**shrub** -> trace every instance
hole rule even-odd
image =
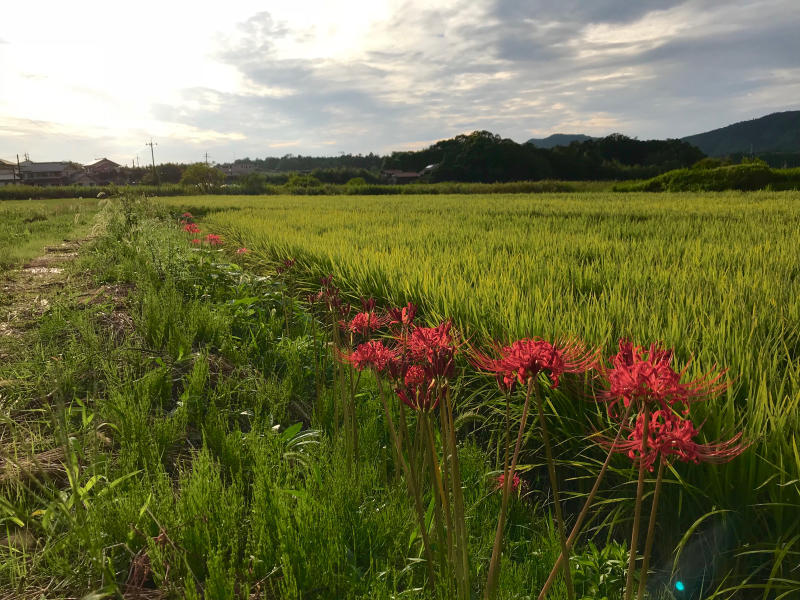
[[[765,189],[779,190],[800,189],[800,169],[771,169],[762,161],[710,168],[703,167],[673,170],[648,180],[631,183],[621,183],[614,186],[614,191],[683,192],[738,190],[743,191],[751,191]]]

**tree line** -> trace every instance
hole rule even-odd
[[[292,173],[310,175],[322,183],[343,184],[355,178],[362,178],[367,184],[385,181],[384,172],[392,170],[423,174],[420,181],[435,182],[451,181],[485,183],[555,179],[577,181],[647,179],[674,169],[690,167],[706,156],[700,150],[686,142],[675,139],[642,141],[619,134],[573,143],[548,149],[539,148],[529,143],[520,144],[487,131],[477,131],[440,141],[424,149],[416,151],[397,151],[385,156],[376,154],[317,157],[288,154],[284,156],[259,159],[239,159],[232,163],[210,166],[202,164],[186,165],[171,163],[159,165],[154,173],[152,169],[126,169],[125,183],[138,183],[148,185],[159,183],[208,184],[235,183],[246,186],[281,185],[288,183]]]

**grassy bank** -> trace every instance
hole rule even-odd
[[[634,192],[690,192],[727,191],[731,190],[744,191],[767,190],[775,191],[788,190],[800,190],[800,168],[777,169],[771,168],[764,163],[745,163],[714,168],[687,168],[673,170],[643,181],[621,182],[613,186],[613,191]]]
[[[72,239],[85,236],[89,230],[94,216],[98,209],[98,200],[84,200],[69,199],[56,201],[12,201],[0,203],[0,271],[17,265],[40,254],[46,245],[54,244],[66,239]]]
[[[4,414],[0,490],[0,589],[19,597],[92,597],[329,598],[451,597],[447,581],[431,588],[427,579],[420,538],[382,419],[374,380],[365,374],[357,386],[359,451],[355,458],[328,408],[334,400],[334,359],[309,313],[287,291],[287,280],[221,251],[192,248],[174,220],[152,204],[128,201],[102,214],[103,235],[96,240],[46,307],[11,336],[0,337],[0,400]],[[557,552],[549,516],[536,496],[512,498],[506,566],[501,583],[502,598],[530,594],[541,585]],[[476,595],[484,572],[498,506],[493,459],[482,448],[465,440],[460,449]]]

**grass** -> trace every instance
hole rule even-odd
[[[242,194],[261,195],[265,194],[276,195],[286,194],[305,195],[344,195],[356,193],[366,195],[469,194],[520,193],[585,192],[608,192],[614,187],[615,181],[571,181],[547,180],[484,183],[454,182],[395,184],[382,183],[353,185],[328,183],[321,183],[312,179],[312,185],[283,183],[251,182],[236,183],[210,187],[206,186],[201,190],[198,185],[179,184],[115,186],[48,186],[16,185],[0,187],[0,201],[11,200],[70,198],[84,195],[94,197],[101,193],[111,196],[130,195],[169,196],[191,196],[201,193],[224,195],[238,195]],[[285,172],[282,179],[285,183],[291,174]]]
[[[328,272],[355,297],[373,295],[392,304],[418,303],[432,322],[449,316],[475,341],[537,335],[549,338],[573,334],[610,352],[620,336],[646,344],[657,339],[676,349],[677,360],[693,376],[718,366],[727,367],[732,384],[726,395],[698,411],[707,440],[725,438],[742,428],[752,445],[744,456],[724,467],[677,466],[665,486],[664,522],[672,523],[656,549],[665,570],[672,566],[670,555],[687,529],[705,514],[697,535],[726,531],[714,541],[714,551],[729,559],[714,566],[720,580],[728,568],[756,579],[778,571],[791,580],[799,577],[788,566],[798,555],[797,536],[800,532],[800,463],[796,450],[800,433],[800,281],[796,249],[800,244],[800,197],[795,193],[727,193],[714,194],[611,194],[302,198],[183,198],[170,201],[171,205],[200,212],[206,225],[265,260],[296,258],[310,282]],[[591,473],[600,458],[585,448],[585,436],[597,423],[590,407],[556,394],[550,402],[559,430],[561,463],[574,472],[573,494],[584,492],[581,464]],[[616,527],[627,518],[632,490],[625,486],[609,492],[607,521]],[[471,408],[485,415],[499,402],[487,386]],[[537,467],[538,440],[529,438],[530,466]]]
[[[352,299],[368,294],[394,304],[416,301],[429,322],[451,315],[476,344],[488,337],[575,334],[610,351],[615,337],[626,334],[643,343],[657,338],[677,347],[678,359],[694,375],[717,363],[730,366],[734,386],[707,409],[704,430],[711,439],[744,427],[753,446],[727,466],[677,465],[665,480],[652,583],[662,591],[680,579],[687,591],[677,598],[739,597],[790,597],[797,584],[800,461],[797,457],[797,278],[792,253],[798,242],[799,199],[790,194],[594,195],[525,196],[185,198],[150,203],[128,197],[108,204],[97,220],[98,238],[87,248],[62,292],[16,339],[0,338],[0,459],[0,591],[53,597],[147,593],[206,598],[453,597],[446,584],[427,590],[419,530],[383,424],[375,380],[365,374],[356,388],[359,454],[353,462],[351,447],[330,415],[335,393],[334,362],[311,314],[290,293],[313,290],[318,276],[330,272]],[[458,383],[459,458],[464,487],[473,598],[480,595],[491,551],[499,503],[493,480],[502,461],[493,451],[504,407],[493,383],[468,374]],[[558,553],[538,432],[530,426],[523,451],[525,495],[512,498],[499,589],[500,598],[535,598]],[[618,597],[635,476],[628,460],[615,460],[574,563],[576,590],[589,597]],[[592,427],[605,427],[601,412],[567,385],[544,398],[572,514],[604,456],[585,440]],[[200,215],[202,229],[226,236],[225,251],[193,249],[166,209]],[[274,276],[273,262],[290,256],[298,260],[291,279]],[[241,244],[252,250],[239,258],[230,251]],[[551,598],[565,597],[560,580]]]
[[[23,262],[42,253],[44,246],[86,235],[90,228],[92,220],[98,209],[98,200],[86,200],[68,199],[55,201],[9,201],[0,203],[0,271],[19,265]]]
[[[3,474],[0,491],[0,590],[22,597],[72,597],[94,592],[96,597],[159,593],[164,597],[211,598],[347,598],[449,597],[446,586],[426,591],[420,541],[405,488],[394,467],[373,380],[364,376],[358,387],[359,456],[355,463],[345,459],[350,449],[329,420],[314,413],[315,376],[312,355],[323,352],[323,342],[311,335],[311,316],[287,296],[282,279],[254,274],[223,252],[192,250],[172,219],[148,203],[127,201],[107,207],[99,222],[104,232],[74,267],[72,283],[18,340],[0,339],[5,360],[0,364]],[[534,495],[513,501],[508,559],[501,583],[502,597],[526,597],[540,586],[557,552],[547,513]],[[460,451],[477,591],[490,547],[498,501],[493,489],[491,456],[473,442],[464,442]],[[324,403],[332,398],[330,374],[319,381]],[[333,367],[328,355],[323,374]]]

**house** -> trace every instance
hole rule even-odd
[[[22,183],[32,185],[48,186],[59,185],[69,185],[73,177],[81,172],[81,167],[75,163],[67,162],[34,162],[29,160],[25,160],[19,164],[19,174]]]
[[[103,158],[92,164],[84,166],[85,175],[96,185],[109,185],[113,183],[117,183],[120,178],[121,170],[120,165],[106,158]],[[92,183],[84,183],[87,178],[81,178],[81,180],[74,182],[80,185],[92,185]]]
[[[252,173],[257,173],[254,163],[236,162],[223,169],[227,176],[236,177],[246,176]]]
[[[69,183],[70,185],[74,185],[87,187],[89,186],[108,185],[108,183],[98,183],[97,179],[88,175],[86,172],[79,172],[72,176]]]
[[[393,169],[389,170],[385,170],[381,172],[382,176],[391,184],[400,184],[409,183],[418,180],[421,174],[417,172],[407,172],[400,170]]]
[[[13,184],[19,182],[19,176],[16,163],[0,159],[0,186]]]

